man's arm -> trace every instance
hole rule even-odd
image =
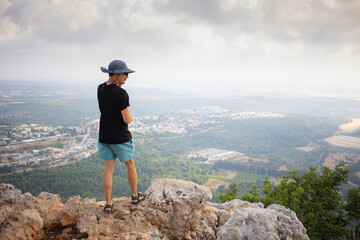
[[[133,118],[129,110],[129,107],[127,107],[127,108],[121,111],[123,119],[126,124],[130,124],[132,122]]]

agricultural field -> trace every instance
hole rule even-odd
[[[314,143],[311,143],[306,146],[304,147],[298,147],[295,149],[307,152],[310,152],[314,150],[319,148],[320,146]]]
[[[209,178],[207,182],[204,185],[210,188],[210,189],[214,190],[218,189],[218,187],[223,185],[227,188],[228,188],[230,183],[228,182],[226,182],[212,178]]]
[[[326,138],[325,141],[335,146],[346,147],[351,148],[360,149],[360,138],[348,136],[342,135],[339,135],[328,138]]]
[[[268,161],[268,159],[264,158],[258,158],[250,157],[246,155],[241,155],[243,156],[239,156],[227,159],[230,161],[232,161],[237,162],[235,161],[246,163],[250,162],[267,163]]]
[[[219,186],[224,185],[226,186],[224,187],[228,187],[229,185],[237,175],[238,171],[234,171],[223,169],[219,169],[212,175],[204,185],[210,188],[216,190]]]
[[[223,185],[227,187],[232,183],[240,184],[243,183],[251,183],[262,182],[264,181],[266,176],[261,174],[250,173],[246,172],[238,171],[234,171],[223,169],[219,169],[211,175],[209,179],[204,185],[212,189],[212,190],[216,190],[219,186]]]
[[[215,173],[218,175],[227,179],[234,179],[238,173],[238,171],[233,171],[225,169],[220,169]]]

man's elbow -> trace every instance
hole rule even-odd
[[[132,116],[131,118],[125,119],[124,118],[124,122],[127,124],[130,124],[133,120]]]

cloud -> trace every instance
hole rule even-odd
[[[172,1],[160,1],[158,9],[158,12],[167,16],[176,16],[181,20],[184,25],[199,24],[207,25],[215,29],[222,29],[225,38],[227,35],[230,39],[236,33],[243,32],[274,41],[286,42],[299,41],[307,44],[340,43],[348,43],[357,44],[360,39],[360,33],[359,29],[360,19],[360,2],[356,0],[347,0],[343,1],[337,0],[316,0],[300,1],[296,0],[282,1],[272,1],[262,0],[256,1],[246,0],[224,0],[220,1],[214,0],[208,2],[188,0],[176,0]]]
[[[49,42],[54,42],[77,43],[85,44],[89,42],[93,42],[101,36],[101,10],[104,6],[98,1],[72,1],[68,0],[60,1],[40,1],[32,0],[26,1],[14,0],[2,14],[1,18],[9,19],[13,25],[23,33],[23,38],[33,35],[37,36],[44,41]]]
[[[360,33],[354,35],[354,31],[359,25],[359,15],[354,13],[347,5],[350,5],[359,10],[360,6],[356,1],[349,0],[343,1],[331,1],[334,3],[331,7],[327,1],[319,1],[315,0],[309,1],[298,1],[290,0],[279,4],[272,4],[268,1],[262,3],[263,18],[261,25],[266,34],[277,40],[288,41],[294,41],[299,40],[305,43],[315,44],[330,43],[357,43],[360,39]]]
[[[233,82],[237,84],[239,79],[263,82],[271,80],[290,81],[288,75],[292,73],[297,82],[310,77],[315,70],[324,83],[328,77],[341,76],[340,72],[348,72],[352,81],[359,72],[353,63],[360,59],[360,2],[356,0],[273,0],[143,0],[139,1],[129,0],[0,0],[0,70],[4,76],[23,78],[35,77],[65,79],[77,78],[85,81],[93,76],[98,77],[99,65],[105,66],[110,60],[120,57],[131,63],[136,63],[137,75],[144,82],[168,83],[170,79],[183,84],[202,84],[205,78],[210,85],[213,78],[216,84],[221,80],[229,84]],[[341,67],[325,70],[329,66],[337,66],[341,60]],[[62,73],[53,74],[58,68],[65,69]],[[16,72],[18,64],[22,66],[23,72]],[[183,68],[187,71],[179,73]],[[158,74],[144,74],[154,72]]]
[[[236,45],[241,34],[249,36],[254,39],[287,43],[292,42],[299,42],[316,45],[325,44],[350,44],[357,45],[360,39],[360,32],[359,28],[360,20],[360,2],[356,0],[311,0],[303,1],[291,0],[287,1],[247,0],[210,0],[205,2],[197,0],[153,0],[133,1],[129,0],[111,1],[86,0],[88,1],[54,0],[47,1],[41,0],[32,0],[24,1],[16,0],[10,1],[2,0],[0,12],[1,22],[1,42],[10,41],[15,38],[20,39],[34,35],[45,42],[58,42],[68,44],[95,44],[114,35],[121,40],[131,41],[130,36],[136,40],[146,38],[150,43],[155,45],[162,37],[161,45],[171,46],[177,44],[193,44],[192,36],[181,37],[179,31],[187,34],[194,35],[192,29],[201,26],[209,29],[227,42]]]
[[[0,3],[0,14],[1,18],[0,25],[0,44],[4,42],[11,41],[16,38],[21,36],[21,32],[19,28],[16,23],[13,22],[10,17],[5,15],[4,13],[8,10],[11,5],[11,3],[7,0],[1,0]]]

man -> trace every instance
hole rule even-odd
[[[124,61],[115,60],[109,63],[108,69],[101,67],[102,72],[109,73],[109,79],[105,82],[99,85],[97,93],[99,108],[101,113],[100,120],[99,138],[98,145],[98,156],[104,160],[103,187],[106,200],[106,204],[104,208],[104,212],[113,214],[114,210],[111,196],[112,192],[113,176],[115,165],[115,159],[117,158],[124,163],[127,169],[127,175],[129,184],[132,191],[132,204],[137,204],[146,198],[144,195],[137,192],[137,174],[133,158],[134,154],[134,148],[132,140],[132,136],[128,129],[128,124],[132,122],[133,118],[129,110],[129,97],[126,91],[122,87],[128,78],[129,73],[135,72],[128,68]]]

